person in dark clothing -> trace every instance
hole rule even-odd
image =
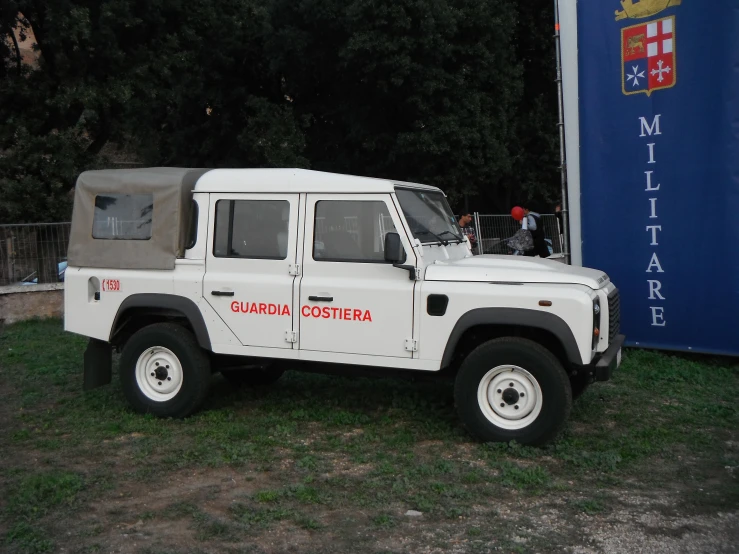
[[[463,233],[469,238],[470,246],[474,249],[477,244],[477,240],[474,227],[473,228],[472,224],[474,217],[470,214],[466,214],[461,216],[458,223]]]
[[[555,215],[559,223],[559,227],[560,233],[561,234],[563,227],[563,219],[561,203],[557,203],[555,207]]]
[[[522,228],[530,230],[533,240],[534,248],[524,253],[525,256],[534,256],[538,255],[542,258],[547,258],[550,254],[545,239],[542,219],[540,214],[524,207],[524,217],[522,221]]]

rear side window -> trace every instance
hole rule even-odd
[[[290,206],[288,201],[276,200],[219,200],[216,205],[214,246],[213,253],[215,257],[224,257],[283,260],[287,258]]]
[[[112,194],[108,195],[96,195],[95,200],[92,235],[94,239],[123,240],[150,240],[152,232],[153,194],[132,195],[120,194]]]
[[[195,245],[197,241],[198,226],[199,212],[199,207],[197,202],[194,199],[191,204],[191,209],[189,225],[188,230],[188,240],[187,244],[186,249],[192,249]]]

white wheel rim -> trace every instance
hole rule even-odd
[[[151,400],[158,402],[164,402],[176,396],[183,384],[183,374],[182,367],[178,358],[171,350],[158,346],[154,346],[147,349],[140,355],[136,364],[136,380],[139,388],[144,395]]]
[[[521,367],[512,365],[502,365],[494,368],[487,372],[481,380],[478,389],[478,401],[481,411],[490,422],[500,428],[508,430],[518,430],[526,427],[535,421],[542,409],[543,399],[541,388],[534,376]]]

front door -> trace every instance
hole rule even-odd
[[[407,257],[407,264],[415,265],[414,253],[400,223],[399,216],[390,194],[382,195],[308,195],[306,207],[306,228],[303,257],[303,273],[300,285],[300,350],[408,358],[412,357],[412,352],[406,348],[406,340],[413,339],[414,284],[406,270],[393,267],[384,261],[384,237],[387,232],[399,230]]]
[[[295,278],[293,269],[296,262],[299,194],[212,194],[210,205],[210,218],[209,247],[203,295],[244,346],[276,348],[292,348],[293,315],[293,287]]]

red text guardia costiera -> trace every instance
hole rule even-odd
[[[372,322],[371,311],[351,308],[326,307],[303,305],[301,308],[301,315],[306,318],[327,319],[336,319],[350,321]],[[237,313],[265,315],[291,316],[290,307],[286,304],[282,304],[247,302],[232,301],[231,306],[232,312]]]

